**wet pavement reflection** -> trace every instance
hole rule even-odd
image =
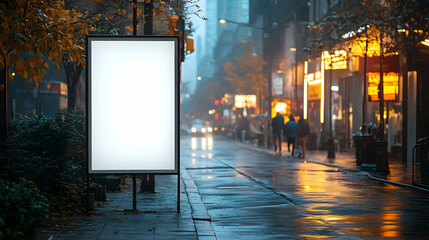
[[[398,239],[429,239],[429,194],[375,181],[360,173],[352,173],[340,171],[336,168],[302,161],[294,158],[275,156],[246,149],[220,137],[207,136],[203,137],[182,137],[181,142],[181,162],[195,182],[206,208],[212,219],[212,225],[218,239],[245,238],[267,239],[278,238],[297,239],[310,238],[355,239],[379,239],[383,237]]]

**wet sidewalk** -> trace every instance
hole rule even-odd
[[[362,170],[361,167],[356,164],[354,149],[351,149],[350,152],[335,152],[335,159],[327,159],[327,151],[315,150],[317,151],[307,151],[307,155],[305,159],[302,159],[295,156],[291,157],[288,151],[286,142],[282,142],[282,157],[287,158],[292,158],[299,161],[305,161],[318,164],[322,164],[328,166],[335,167],[344,171],[366,173],[370,179],[381,181],[385,181],[387,183],[429,192],[429,189],[423,189],[413,185],[412,178],[413,178],[412,169],[412,165],[409,163],[403,162],[394,158],[388,158],[390,174],[380,174],[372,170]],[[233,142],[247,148],[273,155],[277,155],[279,154],[274,152],[273,148],[269,149],[249,143],[245,143],[237,141]],[[415,169],[416,172],[419,169]]]
[[[292,158],[287,154],[287,147],[283,146],[284,155],[280,157],[271,150],[225,139],[187,138],[181,141],[181,213],[176,213],[177,188],[177,175],[156,175],[156,194],[137,193],[137,213],[123,210],[132,208],[131,178],[127,179],[122,192],[108,192],[109,201],[99,205],[94,213],[89,215],[83,214],[50,222],[42,228],[42,232],[56,239],[216,239],[313,239],[321,238],[340,239],[379,239],[383,237],[398,237],[394,239],[427,239],[427,213],[429,209],[426,204],[418,205],[428,201],[427,193],[394,186],[370,180],[364,175],[372,173],[362,171],[356,165],[353,153],[337,153],[336,159],[327,159],[325,151],[310,151],[306,159]],[[398,174],[391,166],[391,175]]]
[[[98,202],[95,211],[88,214],[81,214],[48,222],[41,228],[41,233],[34,239],[53,239],[66,240],[77,239],[81,240],[106,239],[215,239],[213,230],[211,226],[210,220],[193,181],[186,172],[182,172],[181,177],[181,191],[180,202],[181,212],[177,213],[177,175],[156,175],[156,193],[137,193],[137,208],[138,212],[133,212],[128,209],[132,209],[132,181],[130,177],[126,179],[125,184],[120,192],[108,192],[108,201],[104,202]]]

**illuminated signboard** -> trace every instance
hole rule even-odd
[[[175,36],[152,37],[148,36],[87,36],[87,91],[88,101],[87,105],[88,143],[88,174],[129,174],[150,173],[177,174],[179,169],[179,105],[180,101],[179,86],[179,56],[178,49],[179,39]]]
[[[308,96],[308,100],[320,100],[321,98],[321,83],[322,81],[321,72],[319,71],[315,73],[311,73],[307,75],[308,91],[307,89]]]
[[[276,103],[274,108],[276,112],[278,112],[282,114],[286,114],[286,112],[287,104],[283,102],[278,102]]]
[[[283,73],[273,73],[272,76],[272,95],[275,96],[279,96],[283,95]]]
[[[277,114],[277,112],[287,117],[288,116],[291,114],[291,100],[280,100],[276,99],[272,101],[271,116],[273,119]]]
[[[392,72],[384,72],[383,75],[383,80],[384,100],[387,101],[392,101],[396,100],[396,96],[398,95],[398,73]],[[369,72],[368,75],[368,94],[370,98],[370,101],[379,101],[378,91],[379,91],[378,87],[380,80],[380,73],[376,72]]]
[[[321,84],[319,83],[320,84],[309,85],[308,88],[308,100],[320,100],[321,98]]]
[[[256,108],[256,95],[235,95],[235,105],[233,105],[237,108],[245,108],[247,105],[247,108]]]
[[[325,70],[326,70],[334,69],[332,70],[340,69],[347,69],[347,52],[343,50],[337,50],[333,53],[335,54],[329,54],[329,52],[327,51],[323,52],[322,55],[322,59],[324,60],[325,64]],[[332,64],[332,69],[331,67]]]

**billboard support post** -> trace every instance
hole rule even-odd
[[[136,190],[136,176],[135,174],[131,175],[133,176],[132,186],[133,190],[133,211],[137,211],[137,205]]]

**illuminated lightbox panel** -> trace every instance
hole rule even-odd
[[[171,174],[178,173],[179,163],[179,134],[178,130],[179,122],[179,82],[178,37],[172,36],[155,37],[151,36],[88,36],[87,41],[87,91],[88,99],[87,103],[88,123],[88,173],[93,174],[131,174],[146,173]]]

